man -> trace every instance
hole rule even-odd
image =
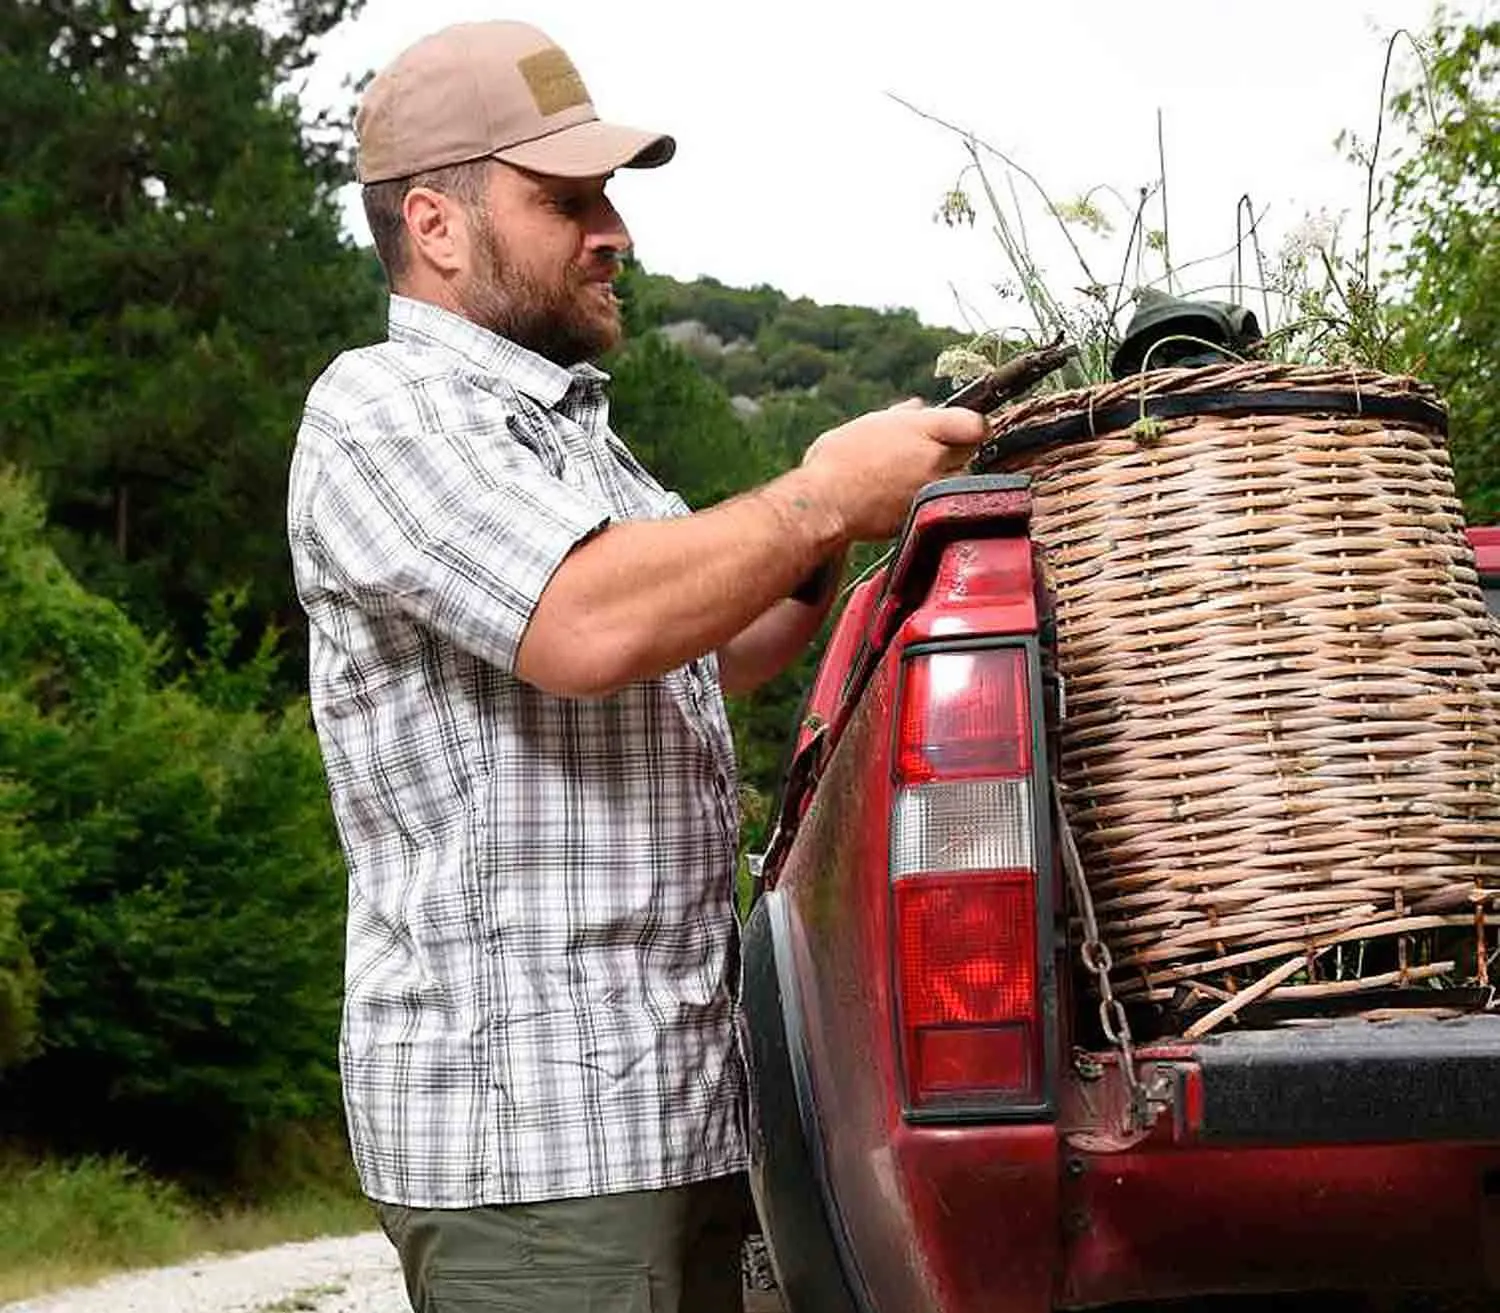
[[[972,413],[904,407],[863,417],[820,437],[799,470],[698,515],[657,484],[609,427],[604,375],[587,363],[620,339],[613,280],[631,239],[605,192],[615,168],[660,166],[674,153],[671,138],[599,122],[569,57],[531,26],[489,22],[451,28],[413,46],[372,82],[358,112],[358,165],[372,231],[392,288],[389,340],[339,357],[311,389],[293,463],[288,523],[298,589],[310,621],[313,706],[350,875],[346,999],[341,1058],[352,1147],[361,1178],[399,1250],[414,1308],[715,1313],[738,1309],[746,1080],[736,1038],[737,932],[731,899],[737,828],[734,763],[720,689],[748,689],[783,667],[818,629],[846,545],[893,534],[919,486],[959,467],[984,428]]]

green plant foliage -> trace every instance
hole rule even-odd
[[[159,654],[115,605],[81,591],[41,539],[35,503],[17,480],[0,480],[0,604],[8,620],[0,636],[0,787],[8,824],[0,832],[0,906],[14,908],[25,950],[40,975],[40,1048],[0,1089],[5,1119],[56,1142],[129,1149],[178,1166],[227,1161],[241,1138],[268,1122],[337,1113],[335,1062],[344,881],[316,746],[302,710],[266,717],[251,708],[262,699],[270,652],[234,672],[223,668],[234,602],[220,601],[212,628],[218,643],[181,682],[162,679]]]
[[[1444,395],[1451,406],[1451,448],[1458,487],[1471,517],[1486,524],[1500,520],[1500,21],[1466,26],[1441,17],[1428,37],[1425,79],[1392,99],[1395,117],[1413,145],[1400,157],[1390,184],[1390,204],[1402,296],[1396,309],[1407,353]]]
[[[13,823],[6,822],[0,832],[0,1071],[28,1056],[36,1039],[39,978],[21,930],[19,912],[21,897],[13,885],[20,883],[14,867],[20,855]],[[9,790],[0,787],[0,814],[6,808]]]
[[[649,332],[629,342],[609,364],[612,380],[612,422],[626,438],[635,454],[663,485],[679,492],[694,508],[703,508],[765,480],[778,470],[754,433],[736,416],[727,393],[696,365],[687,353],[658,334]]]
[[[1061,335],[1079,347],[1078,359],[1044,386],[1069,387],[1105,382],[1131,305],[1148,289],[1251,307],[1266,333],[1259,356],[1301,364],[1363,365],[1391,372],[1415,371],[1437,385],[1452,407],[1451,448],[1458,487],[1471,520],[1500,520],[1500,41],[1500,21],[1463,22],[1440,13],[1422,42],[1399,30],[1387,45],[1376,131],[1368,142],[1344,132],[1338,142],[1365,177],[1367,199],[1360,240],[1351,244],[1339,221],[1317,214],[1291,229],[1279,251],[1264,252],[1258,231],[1265,216],[1246,195],[1235,206],[1236,247],[1174,263],[1168,244],[1167,169],[1159,134],[1158,174],[1129,196],[1103,185],[1072,201],[1057,201],[1024,165],[965,129],[908,104],[914,112],[959,138],[965,163],[957,180],[942,198],[936,219],[951,226],[972,226],[978,209],[995,235],[1004,276],[996,287],[1031,322],[981,334],[944,352],[938,371],[958,382],[981,373],[1011,350]],[[1414,46],[1421,75],[1387,99],[1394,52]],[[1045,233],[1055,252],[1071,257],[1063,273],[1045,267],[1031,234]],[[1392,254],[1385,279],[1371,253],[1379,245]]]
[[[50,505],[54,539],[86,585],[124,603],[136,619],[195,644],[209,597],[226,585],[246,585],[253,617],[292,620],[282,524],[288,457],[305,388],[336,349],[379,334],[381,297],[373,263],[342,235],[334,191],[348,176],[341,138],[325,123],[306,124],[284,78],[306,60],[309,41],[358,6],[343,0],[213,0],[184,7],[129,0],[82,0],[68,5],[14,0],[0,10],[0,248],[7,276],[0,290],[0,458],[33,471]]]
[[[76,1260],[82,1256],[107,1266],[131,1266],[171,1257],[171,1241],[189,1216],[189,1201],[177,1187],[151,1178],[117,1154],[105,1157],[86,1157],[70,1163],[0,1163],[0,1270],[11,1270],[33,1262],[43,1253]]]
[[[116,1271],[189,1261],[206,1253],[222,1254],[262,1248],[294,1240],[367,1231],[375,1222],[370,1205],[358,1191],[342,1139],[323,1130],[312,1173],[276,1153],[256,1165],[254,1178],[229,1195],[191,1191],[183,1183],[154,1176],[122,1155],[88,1155],[72,1160],[14,1152],[0,1152],[0,1307],[19,1299],[25,1306],[50,1291],[81,1286]]]

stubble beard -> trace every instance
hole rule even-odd
[[[484,213],[471,216],[477,270],[458,294],[463,313],[469,320],[563,367],[594,359],[618,344],[623,333],[618,308],[602,294],[602,285],[588,279],[573,265],[549,287],[520,270]]]

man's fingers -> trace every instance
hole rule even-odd
[[[929,422],[928,436],[937,441],[950,445],[967,447],[976,445],[984,440],[988,432],[988,424],[985,417],[975,412],[957,408],[934,408],[927,417]]]

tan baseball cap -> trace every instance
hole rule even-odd
[[[598,177],[621,167],[656,167],[669,161],[676,149],[672,136],[600,122],[582,79],[566,53],[537,28],[520,22],[497,21],[454,25],[423,39],[401,54],[369,83],[356,115],[357,177],[365,184],[394,179],[489,156],[550,177]]]

